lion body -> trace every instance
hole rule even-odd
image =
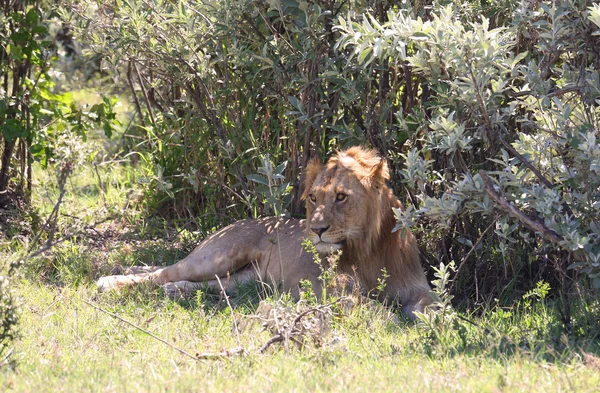
[[[341,248],[342,253],[337,267],[338,271],[358,278],[361,287],[369,291],[377,287],[386,273],[385,286],[379,297],[400,300],[406,314],[413,317],[413,311],[423,311],[431,302],[428,283],[421,267],[415,237],[408,231],[393,231],[395,220],[392,208],[401,208],[401,204],[386,183],[389,177],[386,163],[370,150],[354,147],[331,158],[325,166],[313,160],[306,169],[306,182],[303,196],[307,201],[307,220],[269,218],[242,220],[234,223],[209,236],[188,256],[174,265],[147,269],[132,269],[133,274],[101,277],[97,286],[103,290],[133,285],[140,282],[150,282],[164,286],[168,292],[190,294],[202,285],[217,289],[253,280],[280,283],[297,298],[300,280],[309,280],[319,297],[321,292],[320,267],[314,262],[313,255],[304,250],[301,242],[308,237],[322,256]]]

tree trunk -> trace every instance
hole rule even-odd
[[[10,141],[6,139],[4,141],[4,146],[0,163],[0,195],[3,194],[7,191],[8,185],[10,178],[10,165],[11,159],[15,145],[15,141]],[[4,198],[0,196],[0,200]]]

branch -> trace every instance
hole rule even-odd
[[[264,353],[272,344],[280,342],[288,343],[289,341],[293,341],[300,345],[303,344],[295,338],[303,333],[295,327],[306,316],[313,313],[322,312],[340,301],[347,299],[347,296],[342,296],[326,304],[310,308],[296,315],[293,321],[288,326],[287,324],[282,328],[279,326],[276,315],[274,318],[274,322],[277,328],[277,333],[272,337],[259,349],[259,353]]]
[[[540,221],[535,220],[529,217],[524,213],[509,203],[509,201],[505,198],[497,194],[492,185],[491,180],[484,170],[480,170],[479,173],[484,183],[485,191],[502,209],[517,219],[528,228],[538,233],[548,240],[560,246],[563,240],[563,238]]]
[[[550,97],[561,96],[567,93],[574,92],[581,93],[582,87],[575,85],[571,85],[565,87],[554,90],[548,93],[547,96]],[[525,96],[531,96],[536,95],[536,91],[528,90],[516,92],[508,90],[505,90],[504,93],[509,97],[513,98],[517,98]]]
[[[128,63],[127,74],[126,72],[127,79],[129,84],[136,109],[140,118],[140,122],[143,128],[144,126],[145,128],[145,124],[142,110],[135,89],[131,75],[132,73],[132,64],[133,60],[129,60]]]
[[[463,259],[459,265],[454,275],[454,279],[452,280],[452,284],[450,288],[452,290],[462,268],[472,253],[474,252],[490,229],[494,226],[497,221],[498,217],[497,215],[486,229],[485,229],[472,247]]]
[[[73,238],[85,232],[89,229],[94,229],[98,225],[113,219],[117,216],[110,215],[102,219],[84,227],[80,230],[72,233],[61,238],[53,242],[46,242],[46,245],[38,250],[31,252],[32,247],[30,248],[30,252],[23,260],[27,260],[43,253],[51,249],[56,245],[65,241]]]
[[[148,96],[141,74],[138,68],[136,63],[134,61],[133,66],[136,72],[142,92],[149,114],[152,123],[154,127],[156,127],[156,123],[154,117],[151,105]]]

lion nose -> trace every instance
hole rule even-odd
[[[311,227],[311,231],[318,235],[320,237],[324,232],[328,230],[330,226],[325,227],[317,228]]]

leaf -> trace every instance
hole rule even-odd
[[[369,55],[372,51],[372,49],[371,47],[367,47],[359,54],[358,58],[358,62],[362,64],[363,63],[365,63],[365,60]]]
[[[269,186],[269,184],[268,180],[264,176],[257,174],[249,174],[248,176],[247,174],[247,179],[254,182],[264,185]]]
[[[304,110],[302,102],[300,100],[293,96],[288,96],[288,100],[289,100],[291,105],[297,109],[298,109],[299,112],[303,114],[304,112]]]
[[[275,168],[274,173],[277,175],[281,175],[286,168],[287,166],[287,161],[284,161]]]
[[[32,8],[27,12],[26,17],[26,21],[28,25],[37,25],[39,20],[39,16],[35,8]]]
[[[528,55],[528,51],[524,51],[526,52],[519,53],[513,60],[511,64],[511,68],[514,68],[516,64],[517,64],[522,60]]]
[[[418,41],[426,41],[430,38],[429,37],[426,33],[418,32],[417,32],[412,35],[409,37],[413,40]]]
[[[112,128],[109,122],[107,121],[105,121],[103,126],[104,132],[106,136],[106,137],[110,139],[112,136]]]
[[[13,141],[20,137],[25,136],[25,129],[20,122],[14,119],[7,119],[5,123],[1,128],[3,137],[10,141]]]

